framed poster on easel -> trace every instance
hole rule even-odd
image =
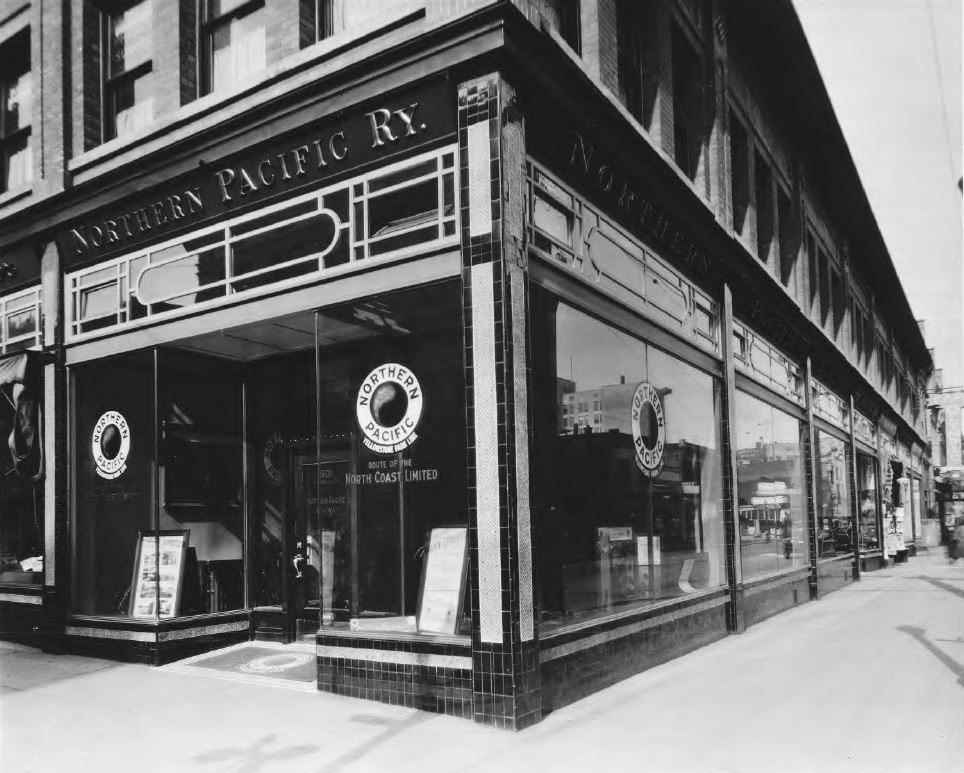
[[[155,532],[139,531],[136,549],[129,611],[130,617],[139,619],[170,618],[177,616],[180,611],[186,558],[190,530],[172,530]]]
[[[425,549],[418,605],[417,630],[421,633],[457,634],[461,623],[467,564],[467,529],[463,527],[432,528]]]

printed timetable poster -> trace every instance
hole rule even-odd
[[[189,531],[167,533],[142,532],[139,536],[135,560],[134,577],[130,614],[132,618],[173,618],[178,612]]]
[[[466,571],[467,545],[467,529],[463,528],[436,528],[431,530],[425,557],[417,627],[418,632],[446,634],[456,634],[460,621]]]

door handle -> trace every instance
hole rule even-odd
[[[300,564],[306,559],[302,553],[297,553],[293,558],[293,566],[296,572],[295,578],[301,578],[303,574],[300,568]]]

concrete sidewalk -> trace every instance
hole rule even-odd
[[[950,567],[937,551],[897,567],[865,575],[861,582],[642,674],[548,716],[540,725],[517,734],[485,728],[467,721],[318,693],[302,693],[168,672],[88,658],[48,655],[26,648],[0,643],[0,745],[0,770],[21,773],[53,771],[207,771],[217,773],[368,771],[739,771],[911,771],[921,773],[964,770],[964,566]]]

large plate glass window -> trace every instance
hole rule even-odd
[[[542,342],[533,349],[534,406],[533,492],[534,498],[534,544],[539,606],[544,626],[590,618],[615,610],[641,606],[717,587],[724,583],[722,483],[719,429],[720,392],[718,380],[673,356],[540,292],[533,295],[533,339]]]
[[[857,454],[858,531],[860,551],[879,550],[881,546],[879,538],[878,521],[878,507],[877,460],[867,454]]]
[[[72,611],[76,614],[131,618],[148,621],[244,608],[244,524],[241,371],[229,362],[198,354],[160,349],[132,353],[77,367],[73,372],[75,416],[74,433],[74,501]]]
[[[177,613],[184,615],[221,612],[244,608],[244,538],[242,370],[228,360],[184,351],[158,350],[158,385],[159,451],[158,478],[159,502],[158,520],[160,531],[188,531],[183,601]]]
[[[147,555],[157,556],[157,550],[142,545],[141,536],[147,536],[149,546],[157,529],[154,484],[154,352],[148,351],[124,355],[76,368],[73,373],[75,414],[74,427],[74,508],[71,612],[112,618],[135,616],[147,620],[157,619],[158,607],[149,603],[152,591],[156,596],[157,566]],[[136,583],[140,584],[140,605],[132,604]],[[144,563],[135,575],[135,564]],[[136,561],[140,551],[142,562]]]
[[[457,282],[447,282],[318,311],[317,319],[320,373],[318,400],[320,435],[313,483],[315,508],[306,543],[311,552],[304,569],[321,577],[316,599],[326,626],[414,630],[426,545],[431,529],[445,527],[467,528],[465,485],[465,407],[460,318],[460,290]]]
[[[744,579],[805,566],[808,560],[807,499],[804,475],[804,429],[801,421],[766,403],[741,391],[736,391],[734,442],[737,466],[738,522]]]
[[[848,470],[850,462],[849,444],[835,436],[822,430],[817,430],[816,469],[816,517],[818,557],[823,558],[852,553],[856,536],[852,513]]]

